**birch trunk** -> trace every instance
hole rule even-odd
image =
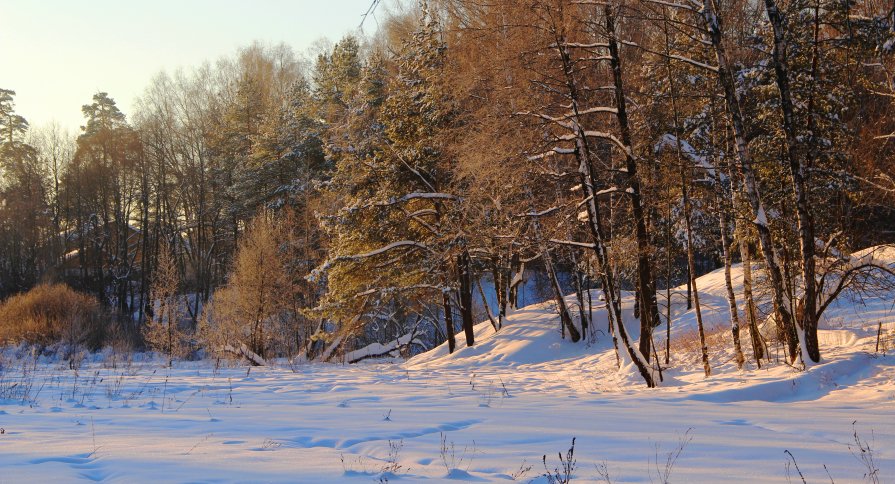
[[[718,60],[717,75],[723,89],[733,129],[739,171],[742,176],[744,191],[754,217],[754,224],[759,237],[759,241],[772,287],[773,299],[783,325],[788,332],[795,333],[792,316],[787,307],[781,272],[776,260],[772,238],[753,167],[753,161],[747,145],[744,121],[737,94],[733,75],[723,42],[723,35],[714,9],[713,0],[703,0],[702,14],[710,35],[710,40]]]
[[[817,335],[816,286],[815,271],[815,249],[813,220],[810,216],[805,164],[799,152],[800,143],[796,135],[794,123],[794,109],[789,81],[787,43],[785,39],[786,27],[784,19],[775,0],[765,0],[764,5],[773,30],[774,43],[772,58],[780,101],[792,189],[795,196],[803,290],[803,298],[801,316],[797,322],[800,326],[797,341],[801,343],[811,361],[820,362],[820,356]],[[795,362],[797,349],[793,347],[796,341],[791,341],[789,349],[791,361]]]

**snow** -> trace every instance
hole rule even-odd
[[[709,158],[701,154],[687,141],[683,139],[678,139],[674,134],[666,133],[661,138],[654,148],[654,152],[659,153],[664,149],[677,149],[678,141],[680,145],[681,154],[689,158],[693,163],[706,171],[711,177],[715,178],[715,169]]]
[[[754,224],[764,226],[768,226],[768,221],[766,213],[763,206],[759,206],[759,208],[756,217],[753,221]]]
[[[403,240],[390,243],[384,246],[365,253],[353,255],[341,256],[336,258],[340,260],[356,260],[373,257],[387,252],[393,249],[401,247],[409,247],[414,249],[418,248],[427,250],[431,250],[425,245],[415,241],[409,240]]]
[[[672,59],[678,60],[716,73],[719,71],[719,67],[714,66],[701,62],[695,60],[684,56],[676,55],[677,54],[668,56]]]
[[[404,335],[397,339],[386,344],[382,344],[377,342],[356,350],[350,352],[346,354],[344,360],[351,363],[357,362],[367,358],[389,356],[398,356],[392,353],[398,353],[401,348],[408,345],[413,344],[421,345],[420,340],[414,338],[416,332],[412,332]]]
[[[349,365],[276,363],[269,368],[215,367],[215,361],[177,362],[172,369],[162,366],[164,359],[135,358],[109,351],[91,356],[77,372],[52,357],[33,360],[19,348],[2,352],[0,381],[0,466],[4,482],[61,482],[84,481],[135,482],[377,482],[505,482],[545,482],[542,455],[552,471],[575,436],[575,482],[599,482],[597,466],[605,463],[615,483],[662,481],[655,475],[686,434],[691,438],[672,470],[671,482],[787,482],[787,451],[791,452],[809,482],[861,482],[867,470],[855,454],[854,432],[871,444],[881,483],[895,479],[895,357],[874,352],[878,324],[895,333],[895,312],[891,296],[859,299],[845,296],[832,305],[821,322],[820,340],[823,362],[800,372],[779,361],[737,371],[731,350],[724,275],[721,269],[697,279],[709,339],[713,376],[704,379],[698,350],[691,346],[696,316],[685,308],[682,287],[673,291],[672,364],[659,388],[647,390],[633,366],[617,369],[603,309],[594,306],[595,341],[575,345],[560,337],[558,320],[550,302],[514,310],[498,333],[487,321],[476,326],[476,346],[467,348],[461,334],[454,355],[444,345],[404,362],[392,360]],[[633,296],[626,292],[623,296],[624,320],[635,339],[639,325],[632,315]],[[895,262],[895,249],[856,252],[854,258]],[[663,354],[665,325],[655,335]],[[741,268],[733,268],[733,281],[741,281]],[[751,356],[749,339],[743,338],[744,350]],[[566,300],[577,315],[574,296]],[[801,480],[790,468],[794,483]]]

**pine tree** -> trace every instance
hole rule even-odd
[[[25,118],[15,112],[14,99],[15,91],[0,89],[0,248],[0,297],[28,289],[38,282],[42,274],[48,271],[54,264],[54,256],[49,252],[53,241],[52,224],[46,173],[35,148],[24,140],[30,126]]]
[[[397,73],[387,85],[382,85],[382,62],[375,56],[365,70],[354,101],[358,107],[344,124],[350,126],[359,119],[372,117],[372,123],[358,144],[339,149],[330,191],[343,199],[338,212],[325,218],[324,223],[331,236],[329,259],[319,272],[326,277],[328,291],[320,308],[336,320],[354,321],[353,327],[343,327],[344,332],[355,333],[368,321],[351,319],[355,314],[366,314],[365,319],[376,319],[381,312],[400,307],[418,311],[426,304],[444,303],[442,294],[463,287],[456,302],[461,307],[468,344],[472,344],[471,297],[471,277],[468,257],[463,250],[463,239],[448,231],[454,216],[452,210],[457,197],[445,191],[450,185],[450,171],[440,146],[439,131],[447,126],[449,113],[440,81],[445,46],[438,39],[438,25],[424,10],[420,26],[403,47],[395,61]],[[354,139],[347,135],[336,140]]]
[[[139,138],[113,100],[106,92],[100,92],[93,96],[93,102],[82,107],[86,122],[78,139],[76,154],[65,175],[68,206],[68,218],[72,223],[82,270],[81,283],[92,290],[100,299],[113,304],[121,314],[131,314],[132,278],[137,273],[131,265],[133,252],[131,217],[135,215],[139,180],[136,170],[142,151]]]

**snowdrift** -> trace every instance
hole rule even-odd
[[[699,392],[699,398],[713,401],[814,399],[873,378],[883,369],[891,370],[892,363],[887,359],[875,357],[877,332],[882,327],[883,350],[889,349],[895,336],[895,308],[891,294],[875,294],[861,297],[845,292],[832,304],[821,319],[819,335],[823,361],[805,373],[786,364],[782,347],[770,345],[772,361],[763,361],[761,369],[755,364],[748,334],[740,335],[747,363],[743,370],[736,369],[732,347],[730,320],[723,269],[719,269],[697,279],[713,374],[707,379],[703,374],[697,342],[695,309],[686,310],[686,288],[682,285],[671,292],[671,359],[660,387]],[[471,372],[499,374],[504,371],[558,373],[587,373],[598,376],[606,388],[625,390],[642,387],[642,382],[631,365],[618,365],[607,327],[607,317],[600,291],[594,289],[592,318],[594,329],[588,343],[574,343],[562,338],[558,316],[551,301],[522,308],[509,315],[502,329],[496,333],[488,321],[475,326],[476,345],[469,348],[458,334],[456,351],[449,355],[447,343],[405,362],[406,369],[466,369]],[[895,265],[895,247],[875,247],[852,253],[852,259]],[[639,322],[633,316],[634,295],[623,292],[623,319],[634,341],[639,337]],[[663,323],[653,335],[661,358],[664,362],[666,327]],[[732,276],[737,296],[742,295],[742,265],[732,267]],[[573,295],[565,298],[573,314],[577,315],[577,301]],[[663,290],[659,295],[660,312],[665,315],[667,301]],[[740,313],[741,326],[746,326],[745,314]]]
[[[559,464],[557,457],[576,438],[574,482],[601,482],[596,466],[605,464],[615,482],[654,482],[667,457],[685,437],[692,438],[674,468],[673,482],[791,482],[796,479],[783,453],[789,451],[808,481],[858,482],[868,475],[855,447],[859,440],[871,443],[881,483],[895,477],[895,428],[891,425],[895,404],[895,350],[875,352],[875,336],[880,323],[895,335],[895,311],[890,294],[860,300],[844,297],[831,307],[820,333],[824,362],[800,372],[781,362],[766,362],[760,370],[752,361],[741,372],[733,362],[722,271],[699,278],[711,350],[712,377],[703,377],[692,311],[686,310],[682,287],[673,295],[672,356],[659,389],[647,389],[637,373],[627,365],[618,370],[603,310],[594,310],[596,341],[573,344],[561,338],[558,319],[549,303],[521,308],[495,333],[488,322],[476,326],[477,345],[448,354],[445,345],[402,363],[371,359],[352,365],[321,363],[259,367],[219,366],[210,360],[177,362],[170,368],[161,361],[130,359],[130,355],[97,354],[79,370],[26,355],[0,355],[0,464],[5,482],[171,482],[372,482],[546,482],[543,472]],[[632,294],[625,294],[624,308],[627,327],[637,338]],[[895,252],[875,251],[853,255],[895,260]],[[664,339],[656,338],[664,362]]]

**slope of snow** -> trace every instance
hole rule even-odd
[[[751,342],[746,331],[746,316],[740,313],[741,342],[747,363],[742,371],[736,369],[730,326],[730,315],[723,268],[700,277],[697,281],[704,325],[710,338],[709,349],[713,376],[703,377],[701,358],[697,345],[697,326],[695,309],[686,310],[685,287],[676,288],[672,293],[671,363],[659,392],[675,392],[680,391],[706,393],[700,398],[720,401],[814,399],[831,389],[824,383],[839,376],[855,383],[889,365],[868,354],[874,352],[879,325],[891,335],[895,330],[895,304],[890,295],[860,298],[845,292],[830,306],[821,318],[819,336],[823,361],[809,372],[800,372],[784,363],[784,349],[778,344],[769,347],[776,361],[759,369],[752,360]],[[549,381],[555,373],[581,368],[592,374],[598,374],[604,385],[632,391],[648,390],[639,388],[640,378],[632,368],[623,366],[619,372],[607,326],[608,322],[599,291],[594,289],[592,320],[596,329],[596,340],[586,344],[572,344],[562,339],[558,319],[552,301],[523,308],[510,315],[503,329],[496,333],[487,321],[476,326],[476,345],[468,349],[460,336],[455,354],[449,355],[446,344],[405,362],[405,368],[419,370],[478,368],[480,372],[514,373],[527,372],[537,379],[539,374]],[[895,247],[865,249],[852,255],[856,260],[895,264]],[[639,322],[633,315],[634,298],[632,293],[623,293],[623,317],[629,333],[634,340],[639,336]],[[664,356],[666,327],[663,323],[653,334],[660,356]],[[742,295],[742,266],[734,265],[731,273],[736,295]],[[577,317],[577,300],[571,295],[565,299],[573,314]],[[665,293],[659,292],[660,311],[664,317],[666,306]],[[806,387],[812,386],[824,387],[816,391]],[[753,277],[760,273],[755,267]]]
[[[716,271],[698,280],[711,346],[713,375],[705,379],[694,340],[695,316],[685,308],[681,290],[673,296],[672,359],[661,388],[648,390],[630,367],[617,368],[611,340],[605,336],[606,314],[595,308],[596,341],[588,345],[565,342],[549,303],[517,310],[496,334],[488,322],[476,326],[477,346],[465,349],[461,338],[453,356],[443,346],[403,363],[281,365],[267,368],[215,367],[213,361],[179,363],[169,369],[152,360],[132,361],[109,352],[76,372],[57,362],[42,362],[4,352],[0,382],[0,482],[492,482],[545,482],[542,455],[552,471],[575,436],[577,465],[573,482],[600,482],[597,466],[605,463],[613,482],[661,482],[668,453],[691,437],[672,470],[671,482],[787,482],[800,480],[784,451],[791,452],[808,482],[862,482],[868,470],[858,457],[854,434],[870,444],[881,482],[895,482],[895,356],[874,353],[878,323],[895,332],[895,313],[891,297],[839,301],[829,311],[820,334],[824,362],[803,372],[779,362],[737,370],[732,358],[723,272]],[[630,293],[625,296],[625,320],[630,333],[637,335]],[[664,355],[664,325],[655,337]],[[747,360],[751,355],[748,338],[743,339]]]

